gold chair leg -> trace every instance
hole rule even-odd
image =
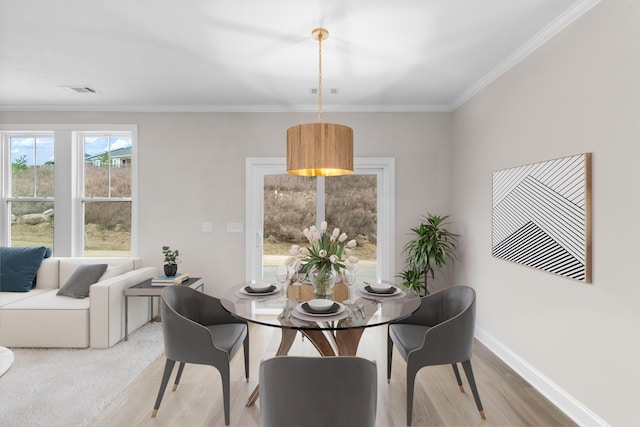
[[[484,411],[480,411],[480,413],[481,419],[486,420],[486,415],[485,417]]]
[[[151,417],[154,418],[155,418],[158,410],[156,409],[155,408],[152,412],[152,413]]]

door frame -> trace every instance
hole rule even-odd
[[[268,174],[286,174],[286,157],[247,157],[245,163],[245,281],[260,280],[262,276],[263,211],[264,189],[263,175]],[[392,280],[395,273],[395,158],[389,157],[367,157],[361,158],[355,157],[354,162],[354,173],[363,174],[374,174],[378,176],[377,183],[377,277],[387,280]]]

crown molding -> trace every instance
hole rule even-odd
[[[452,111],[458,108],[494,81],[511,69],[536,50],[603,0],[582,0],[566,10],[563,14],[558,17],[530,39],[523,45],[479,80],[467,89],[455,99],[451,106]]]
[[[168,112],[204,112],[233,113],[282,113],[317,112],[317,105],[74,105],[52,104],[35,105],[27,104],[9,105],[0,105],[0,111],[5,112]],[[323,105],[324,112],[437,112],[452,112],[450,105]]]

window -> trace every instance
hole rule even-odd
[[[132,154],[131,133],[91,134],[82,132],[79,136],[84,157],[83,172],[83,193],[80,198],[83,208],[82,214],[84,218],[83,249],[85,256],[129,256],[131,244],[131,194],[132,172],[130,165]]]
[[[1,146],[0,155],[0,174],[2,178],[0,189],[0,246],[24,246],[43,245],[52,247],[56,256],[132,256],[135,245],[135,148],[136,126],[105,126],[97,130],[96,126],[76,125],[54,125],[50,126],[26,125],[19,128],[0,125]]]
[[[301,177],[286,174],[285,159],[258,159],[248,158],[247,163],[247,205],[246,234],[247,257],[246,280],[257,279],[273,280],[276,270],[288,253],[288,248],[292,243],[305,244],[301,229],[326,219],[330,228],[339,227],[359,242],[354,254],[360,258],[357,275],[362,280],[389,279],[395,270],[394,261],[395,250],[393,185],[394,159],[383,158],[356,159],[354,174],[340,177]]]
[[[54,139],[52,134],[25,134],[21,135],[7,135],[4,142],[8,147],[10,164],[7,168],[10,173],[10,187],[6,188],[7,193],[6,206],[11,225],[10,230],[10,246],[44,246],[53,247],[54,239],[53,214],[54,210],[54,183],[55,173],[54,150]]]

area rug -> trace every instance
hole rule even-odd
[[[163,352],[163,343],[161,325],[156,323],[150,323],[130,334],[127,342],[121,342],[109,349],[28,349],[12,348],[15,357],[13,365],[0,379],[0,425],[7,427],[70,426],[90,426],[107,405],[121,392],[153,361]]]

